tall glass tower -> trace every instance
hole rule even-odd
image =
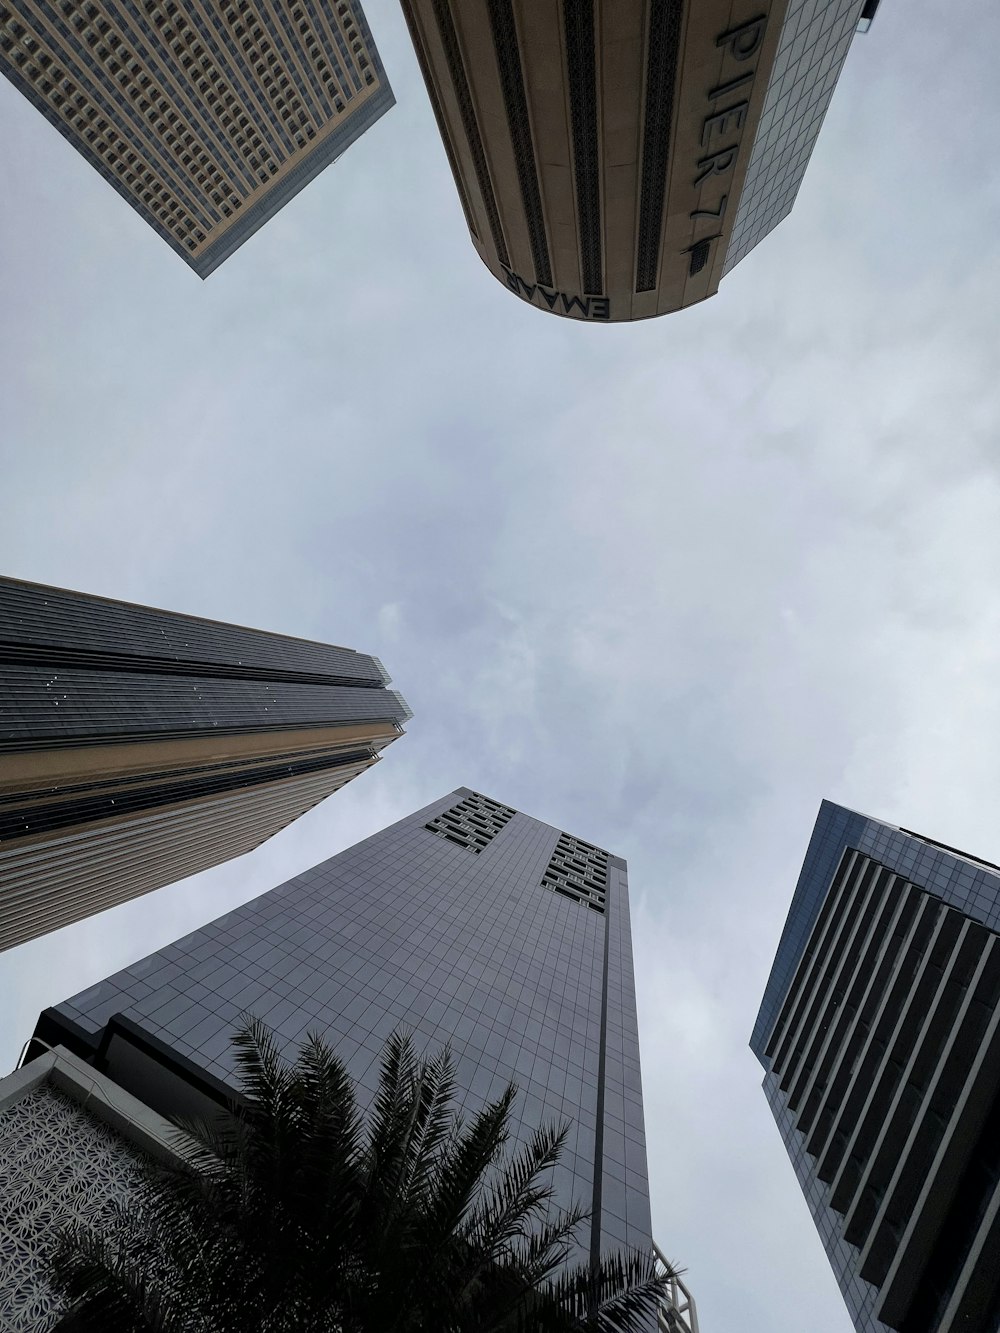
[[[750,1044],[765,1070],[764,1090],[858,1333],[998,1333],[1000,1319],[1000,868],[934,841],[823,801]]]
[[[514,1079],[520,1088],[512,1137],[522,1143],[543,1121],[570,1120],[570,1140],[553,1182],[561,1205],[575,1200],[594,1210],[588,1234],[580,1235],[585,1257],[622,1246],[651,1248],[650,1217],[626,869],[622,858],[464,787],[44,1013],[35,1032],[41,1043],[66,1046],[158,1112],[196,1109],[200,1099],[223,1099],[235,1086],[229,1039],[241,1013],[251,1011],[269,1024],[289,1054],[309,1030],[326,1034],[366,1096],[375,1093],[382,1044],[392,1031],[407,1027],[420,1047],[451,1042],[464,1111],[472,1111]]]
[[[374,763],[411,714],[376,658],[347,649],[9,579],[0,579],[0,951],[238,855],[256,846]]]

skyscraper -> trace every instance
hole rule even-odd
[[[651,1247],[645,1144],[625,862],[607,852],[464,787],[41,1015],[24,1067],[0,1082],[0,1190],[16,1203],[0,1219],[0,1315],[16,1333],[44,1333],[56,1316],[46,1277],[55,1228],[70,1217],[104,1224],[111,1201],[133,1195],[138,1157],[176,1152],[162,1113],[212,1109],[232,1094],[235,1080],[228,1039],[242,1012],[250,1010],[268,1022],[289,1054],[308,1030],[326,1034],[358,1082],[361,1103],[373,1096],[384,1037],[404,1026],[421,1046],[451,1042],[459,1097],[468,1113],[515,1079],[520,1087],[512,1138],[522,1144],[541,1122],[565,1119],[572,1124],[567,1149],[553,1182],[560,1205],[575,1199],[594,1208],[578,1261],[621,1245]],[[670,1282],[657,1322],[661,1333],[699,1333],[695,1306],[683,1282]]]
[[[407,1026],[420,1046],[451,1041],[464,1110],[479,1106],[514,1078],[520,1087],[513,1137],[522,1143],[542,1121],[571,1120],[570,1138],[554,1181],[561,1204],[574,1199],[594,1210],[582,1257],[622,1245],[650,1248],[650,1216],[625,861],[464,787],[41,1015],[36,1036],[51,1045],[63,1044],[158,1111],[194,1109],[194,1096],[220,1097],[234,1082],[229,1039],[241,1011],[255,1012],[290,1050],[310,1030],[325,1031],[365,1095],[375,1092],[381,1047],[392,1030]]]
[[[394,100],[359,0],[225,0],[209,5],[183,0],[5,0],[0,5],[0,70],[203,279],[392,106]]]
[[[382,750],[400,735],[409,711],[375,658],[346,649],[10,579],[0,579],[0,949],[5,949],[250,850],[377,761]]]
[[[583,320],[631,320],[672,312],[715,294],[722,278],[791,210],[855,30],[869,26],[879,0],[559,0],[401,0],[474,245],[488,269],[515,294],[542,309]]]
[[[857,1330],[861,1333],[997,1333],[1000,1316],[1000,868],[934,841],[823,801],[750,1044],[765,1070],[764,1090]]]

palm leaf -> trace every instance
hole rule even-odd
[[[504,1157],[516,1093],[514,1084],[465,1124],[453,1112],[456,1082],[449,1050],[418,1060],[410,1036],[397,1032],[385,1045],[379,1089],[365,1127],[346,1068],[318,1034],[309,1034],[292,1065],[281,1058],[274,1038],[257,1020],[247,1019],[233,1041],[244,1094],[225,1113],[208,1122],[179,1122],[174,1143],[183,1161],[172,1168],[150,1164],[146,1188],[106,1233],[67,1230],[54,1268],[55,1282],[70,1304],[62,1333],[448,1333],[624,1333],[651,1318],[672,1274],[656,1274],[652,1256],[612,1255],[597,1269],[564,1270],[585,1211],[575,1207],[552,1213],[553,1187],[545,1177],[564,1149],[566,1126],[542,1128],[512,1156]]]

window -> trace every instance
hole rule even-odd
[[[541,887],[549,889],[603,914],[606,907],[607,875],[609,859],[608,853],[569,835],[561,834],[542,879]]]

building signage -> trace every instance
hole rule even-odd
[[[729,197],[726,178],[736,165],[742,144],[742,132],[747,119],[757,64],[745,69],[746,62],[754,60],[763,42],[767,20],[766,15],[759,15],[718,34],[715,45],[724,51],[724,69],[729,76],[707,92],[708,113],[703,116],[699,145],[701,154],[694,163],[693,185],[699,192],[699,206],[689,214],[691,221],[708,218],[720,224],[725,216]],[[700,238],[682,252],[690,255],[690,273],[694,274],[705,267],[712,242],[720,238],[721,230]],[[704,202],[700,196],[707,189],[711,197]]]
[[[547,308],[557,313],[569,315],[576,314],[583,319],[610,320],[610,298],[603,296],[578,296],[548,289],[536,283],[528,283],[521,277],[506,268],[502,268],[506,283],[511,291],[533,304],[536,294]]]

